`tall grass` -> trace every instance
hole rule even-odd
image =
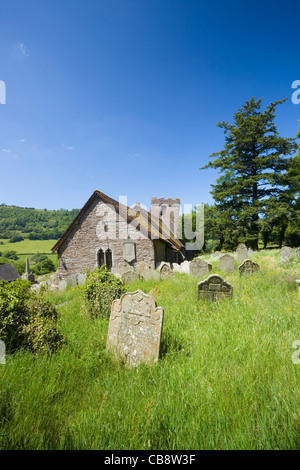
[[[80,289],[59,294],[49,294],[49,298],[59,306],[61,328],[68,338],[68,343],[61,352],[51,357],[35,356],[23,351],[7,358],[6,365],[0,365],[0,447],[6,449],[247,449],[297,449],[300,444],[300,386],[300,366],[292,363],[292,343],[300,337],[300,299],[293,277],[300,278],[299,265],[283,269],[263,254],[259,256],[262,268],[256,275],[240,277],[237,272],[225,278],[234,285],[233,300],[211,303],[197,301],[197,280],[178,274],[173,279],[157,282],[136,282],[128,287],[132,291],[141,288],[144,292],[152,294],[165,311],[160,358],[156,366],[141,366],[137,369],[126,369],[105,351],[109,318],[91,319],[84,313]],[[215,272],[218,266],[214,261]]]

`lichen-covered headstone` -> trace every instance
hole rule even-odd
[[[161,279],[167,279],[173,276],[173,273],[170,267],[167,263],[163,263],[158,267],[158,271],[160,275]]]
[[[293,255],[293,249],[291,247],[285,246],[281,249],[281,264],[288,262],[292,259]]]
[[[184,274],[190,274],[190,262],[187,260],[186,260],[180,264],[180,272]]]
[[[143,280],[148,281],[150,280],[159,281],[160,277],[159,273],[156,270],[152,269],[146,269],[142,271],[141,276]]]
[[[223,279],[220,275],[216,274],[212,274],[205,280],[198,283],[198,300],[218,301],[225,298],[232,299],[233,289],[232,285]]]
[[[223,254],[225,255],[220,256],[219,261],[220,270],[225,272],[228,273],[234,271],[235,267],[235,262],[234,257],[228,254]]]
[[[240,275],[249,274],[251,274],[260,270],[260,267],[258,263],[256,263],[249,259],[246,259],[239,267],[239,271]]]
[[[204,260],[200,259],[201,258],[197,258],[190,262],[190,275],[194,277],[202,277],[208,274],[212,269],[212,265]]]
[[[239,264],[244,262],[245,260],[249,258],[248,253],[248,251],[246,246],[244,243],[240,243],[237,248],[236,253],[237,262],[239,263]]]
[[[139,274],[131,270],[129,270],[123,273],[121,278],[123,283],[125,284],[128,283],[138,281],[140,277]]]
[[[162,329],[164,309],[157,306],[155,299],[140,290],[135,292],[123,294],[121,298],[113,301],[112,304],[107,343],[107,349],[114,352],[127,366],[137,366],[141,363],[152,363],[158,361]]]

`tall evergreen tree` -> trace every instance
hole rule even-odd
[[[225,135],[225,145],[224,149],[211,155],[212,161],[200,169],[212,168],[218,169],[221,174],[211,192],[216,202],[217,207],[222,215],[220,226],[224,226],[223,239],[223,245],[226,249],[234,247],[239,240],[247,243],[254,249],[258,249],[258,245],[261,219],[264,219],[264,230],[269,226],[265,223],[270,217],[274,217],[274,207],[276,215],[282,215],[289,206],[289,198],[292,194],[287,192],[287,172],[290,168],[291,156],[297,149],[296,139],[280,137],[274,122],[276,106],[283,103],[286,99],[273,102],[265,110],[261,112],[261,99],[250,98],[234,115],[234,123],[218,122],[218,127],[223,128]]]

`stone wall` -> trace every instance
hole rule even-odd
[[[138,261],[144,261],[155,269],[155,258],[153,242],[140,232],[139,229],[132,224],[127,224],[126,220],[122,217],[118,222],[118,216],[110,206],[96,199],[70,234],[68,238],[58,250],[58,275],[61,280],[71,274],[84,274],[86,266],[93,271],[98,265],[97,254],[101,248],[104,252],[109,248],[112,253],[112,259],[113,267],[117,267],[124,264],[123,253],[123,244],[128,237],[136,243],[136,259],[130,265],[134,267]],[[122,234],[122,239],[118,238],[120,233]]]

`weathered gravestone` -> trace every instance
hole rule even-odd
[[[131,270],[128,270],[122,274],[121,279],[124,284],[137,281],[140,277],[139,274]]]
[[[240,243],[237,248],[236,254],[238,264],[242,263],[249,258],[248,255],[248,251],[246,246],[244,243]]]
[[[79,274],[77,277],[77,282],[79,286],[83,286],[85,283],[87,276],[86,274]]]
[[[152,280],[159,281],[160,277],[159,273],[156,270],[152,269],[146,269],[142,271],[141,276],[143,280],[147,281]]]
[[[202,277],[208,274],[212,269],[212,265],[209,263],[199,258],[197,258],[190,262],[190,275],[194,277]]]
[[[233,289],[232,285],[223,279],[220,275],[216,274],[212,274],[205,280],[198,283],[198,300],[218,301],[224,298],[232,299]]]
[[[220,270],[221,270],[227,273],[234,271],[235,267],[235,262],[234,257],[228,254],[223,254],[225,255],[220,256],[219,261]]]
[[[167,263],[161,263],[158,268],[158,272],[159,272],[161,278],[164,279],[168,279],[168,278],[173,276],[173,273],[170,267]]]
[[[296,258],[300,258],[300,247],[295,250],[295,254]]]
[[[72,274],[71,274],[66,277],[67,288],[68,287],[72,288],[75,287],[77,284],[77,279],[76,275]]]
[[[155,299],[138,289],[136,292],[123,294],[121,298],[113,301],[112,306],[108,332],[107,349],[114,352],[128,366],[138,366],[141,362],[150,363],[158,361],[164,311],[163,308],[157,306]]]
[[[172,268],[173,272],[179,272],[180,274],[181,270],[180,265],[177,263],[172,263]]]
[[[187,260],[186,260],[180,264],[180,272],[184,274],[189,274],[190,272],[190,262]]]
[[[35,281],[35,277],[33,273],[30,273],[29,264],[29,259],[27,256],[26,258],[25,273],[23,274],[21,278],[24,280],[29,281],[32,283],[36,282]]]
[[[146,269],[151,269],[151,266],[147,263],[144,261],[140,261],[136,263],[135,267],[135,271],[140,274]]]
[[[291,247],[285,246],[281,249],[281,264],[288,262],[292,259],[293,255],[293,249]]]
[[[239,271],[240,275],[249,274],[251,274],[260,270],[260,268],[259,264],[256,263],[249,259],[246,259],[239,267]]]

